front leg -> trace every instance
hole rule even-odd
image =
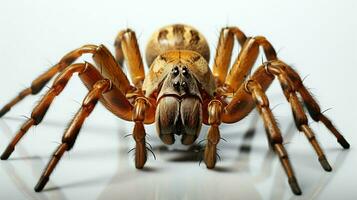
[[[133,133],[133,137],[136,143],[135,152],[135,164],[136,168],[141,169],[142,169],[146,162],[147,158],[147,154],[146,139],[145,141],[146,134],[144,126],[145,114],[146,109],[147,111],[148,101],[143,97],[138,97],[135,101],[133,113],[133,120],[135,123]]]
[[[207,167],[207,168],[211,169],[215,167],[217,155],[217,146],[220,140],[221,139],[219,130],[219,126],[221,123],[221,119],[222,103],[218,100],[213,100],[209,103],[208,108],[208,122],[211,126],[208,133],[207,138],[207,142],[204,153],[204,160]]]

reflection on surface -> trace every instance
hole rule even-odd
[[[32,176],[37,179],[41,173],[42,166],[44,166],[43,162],[39,156],[28,156],[30,155],[26,149],[21,145],[16,146],[16,150],[21,157],[13,158],[9,159],[9,161],[2,161],[0,165],[5,170],[15,186],[16,186],[19,192],[20,192],[29,199],[67,199],[63,193],[60,189],[48,195],[43,193],[37,194],[39,193],[34,193],[33,187],[26,184],[23,177],[19,174],[15,168],[16,162],[11,162],[14,161],[21,160],[25,160],[27,166],[29,166],[32,172]],[[10,128],[4,121],[0,119],[0,127],[1,133],[4,133],[8,138],[12,138],[11,132],[12,132]],[[54,184],[51,180],[48,185]]]
[[[134,144],[131,137],[123,138],[132,127],[119,128],[118,140],[116,161],[117,166],[114,170],[89,178],[58,185],[52,181],[42,193],[34,193],[32,188],[34,181],[29,184],[27,180],[17,171],[24,172],[16,167],[17,162],[26,162],[31,169],[34,180],[38,178],[48,157],[31,156],[20,142],[17,148],[17,156],[8,161],[1,162],[1,167],[11,179],[17,190],[29,199],[60,199],[73,198],[65,194],[70,190],[76,190],[86,195],[85,191],[92,187],[101,188],[97,194],[87,198],[98,199],[111,199],[115,197],[119,199],[253,199],[266,199],[277,200],[289,198],[294,199],[312,199],[317,197],[326,187],[345,160],[347,155],[347,151],[339,151],[335,160],[330,160],[334,167],[333,173],[323,173],[309,178],[319,180],[303,188],[303,197],[294,196],[287,185],[287,179],[275,154],[268,149],[264,131],[258,122],[260,122],[258,114],[254,113],[249,120],[247,128],[238,130],[223,125],[222,130],[228,142],[221,142],[219,147],[222,159],[214,170],[207,170],[204,164],[199,165],[202,146],[196,145],[183,149],[171,149],[164,145],[155,137],[149,138],[158,159],[155,161],[150,157],[144,170],[136,170],[133,164],[133,154],[127,154]],[[108,147],[108,149],[96,149],[76,152],[76,156],[70,160],[84,161],[88,159],[105,158],[112,158],[111,156],[116,150]],[[292,121],[282,131],[285,141],[290,141],[297,132]],[[5,134],[8,141],[12,136],[12,132],[9,127],[4,121],[0,120],[1,132]],[[44,121],[43,126],[48,125]],[[57,125],[62,127],[61,122]],[[52,126],[57,126],[55,122]],[[89,165],[87,170],[91,170]]]

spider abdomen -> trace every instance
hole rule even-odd
[[[194,51],[202,55],[208,63],[210,56],[210,52],[208,44],[204,36],[200,33],[194,28],[190,26],[181,24],[174,24],[172,25],[166,26],[160,29],[153,34],[150,39],[146,48],[146,60],[149,67],[156,57],[167,51],[174,50],[189,50]]]

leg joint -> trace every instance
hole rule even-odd
[[[249,80],[248,82],[247,80],[246,87],[250,94],[251,93],[254,100],[257,106],[258,105],[260,108],[265,107],[269,107],[269,101],[264,91],[258,83],[252,80]]]
[[[132,116],[132,120],[136,122],[143,122],[145,120],[145,116],[148,104],[149,104],[147,99],[143,97],[137,97],[135,101],[134,108]]]
[[[222,103],[218,100],[212,100],[208,105],[208,124],[213,125],[219,126],[217,125],[221,124],[222,105]]]
[[[288,157],[288,155],[285,149],[281,143],[279,144],[274,144],[274,149],[278,155],[280,159],[287,159]]]

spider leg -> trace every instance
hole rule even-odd
[[[220,88],[229,93],[235,92],[241,85],[245,81],[258,57],[260,45],[263,48],[265,56],[268,61],[275,60],[277,59],[276,51],[270,43],[265,37],[261,36],[251,37],[247,37],[239,28],[235,27],[226,27],[221,30],[220,36],[217,48],[216,53],[215,59],[213,67],[213,74],[215,77],[217,86],[222,87]],[[236,37],[241,47],[241,49],[230,70],[228,74],[227,73],[231,59],[234,42],[234,37]]]
[[[244,84],[240,86],[240,87],[234,94],[234,95],[228,104],[225,106],[224,111],[222,114],[222,122],[227,123],[234,123],[238,121],[239,121],[245,117],[254,109],[256,105],[252,98],[251,94],[248,93],[246,89],[245,84]],[[264,66],[260,66],[254,73],[251,77],[252,80],[259,80],[259,84],[260,84],[264,91],[266,91],[274,79],[274,75],[270,73],[266,73],[266,70]]]
[[[104,105],[114,112],[119,117],[126,120],[135,122],[133,133],[132,135],[136,143],[135,152],[135,164],[136,168],[141,169],[144,165],[147,159],[146,134],[144,126],[144,122],[147,123],[152,123],[154,118],[155,108],[154,102],[150,102],[139,92],[133,101],[133,106],[121,92],[116,90],[114,84],[112,90],[107,92],[102,95],[104,98],[100,100]],[[93,84],[93,76],[99,76],[92,73],[86,74],[81,74],[81,78],[88,88],[91,89]],[[111,103],[116,105],[117,109],[111,109],[106,102],[106,99],[110,99]]]
[[[303,109],[296,95],[297,90],[303,97],[305,103],[309,103],[310,109],[312,105],[317,106],[316,102],[311,100],[312,98],[305,88],[301,90],[302,84],[296,81],[297,73],[290,67],[281,61],[278,60],[274,61],[270,61],[259,67],[249,80],[238,89],[230,102],[226,105],[222,114],[222,121],[226,123],[231,123],[239,121],[247,115],[254,108],[255,104],[263,117],[268,132],[271,132],[272,127],[276,125],[267,126],[268,122],[267,119],[272,118],[271,110],[262,112],[264,107],[259,108],[260,104],[264,103],[263,105],[267,106],[268,101],[264,93],[277,75],[286,97],[291,105],[294,117],[295,123],[298,129],[304,133],[308,139],[318,156],[321,165],[326,171],[330,171],[331,167],[328,162],[320,146],[319,145],[313,132],[308,125],[308,121]],[[336,134],[333,132],[338,140],[344,148],[348,148],[350,146],[340,133]],[[320,107],[314,107],[313,114],[315,114],[316,119],[323,120],[324,118],[318,109]],[[285,150],[277,150],[277,148],[282,149],[272,142],[270,146],[283,156]],[[333,127],[332,130],[336,130],[331,123],[327,123]],[[272,136],[268,136],[269,140],[271,141]]]
[[[221,138],[219,130],[219,125],[221,124],[221,120],[222,104],[219,100],[211,100],[211,101],[208,105],[208,123],[210,126],[207,136],[207,140],[204,152],[204,161],[207,167],[207,168],[211,169],[215,167],[216,162],[217,158],[217,145],[219,142]]]
[[[350,145],[343,136],[335,127],[329,119],[329,118],[324,115],[321,111],[320,107],[316,101],[309,92],[303,84],[303,83],[299,75],[292,68],[287,66],[285,69],[290,79],[294,85],[295,89],[299,92],[308,111],[313,120],[317,122],[322,122],[333,134],[336,138],[337,140],[343,148],[347,149],[351,146]]]
[[[115,45],[115,55],[117,62],[121,65],[123,65],[124,59],[127,64],[128,69],[131,77],[132,82],[136,88],[141,88],[145,77],[145,73],[143,65],[142,59],[137,40],[135,32],[129,29],[125,29],[127,30],[120,31],[117,36],[115,42],[114,47]]]
[[[85,45],[73,51],[72,51],[64,56],[57,64],[53,66],[34,80],[33,82],[32,80],[31,86],[27,88],[22,91],[13,99],[3,107],[0,111],[0,117],[1,117],[7,113],[11,108],[12,107],[22,100],[27,96],[31,94],[34,95],[39,93],[43,88],[56,74],[64,69],[71,64],[79,57],[83,54],[86,53],[94,53],[95,51],[95,45]]]
[[[296,94],[296,89],[293,83],[286,72],[287,65],[279,61],[270,62],[267,71],[277,76],[283,90],[285,96],[291,105],[295,123],[298,130],[304,132],[305,136],[306,136],[313,147],[318,156],[319,161],[323,168],[327,171],[331,171],[332,169],[328,162],[324,153],[317,141],[315,135],[311,129],[308,125],[308,119],[300,102]]]
[[[27,96],[31,94],[35,95],[40,92],[47,83],[59,72],[63,70],[71,64],[78,58],[84,54],[89,53],[93,54],[93,59],[98,66],[105,77],[109,77],[118,88],[124,93],[125,93],[131,88],[130,84],[125,75],[120,68],[109,51],[105,46],[101,45],[85,45],[72,51],[65,55],[57,64],[52,67],[47,71],[34,80],[29,88],[27,88],[20,92],[18,96],[17,96],[4,106],[0,111],[0,118],[4,115],[15,105]]]
[[[267,60],[269,61],[273,60],[277,60],[276,52],[275,50],[268,40],[261,36],[257,36],[252,38],[248,38],[244,44],[237,58],[231,68],[226,78],[224,85],[227,91],[234,92],[242,85],[251,71],[252,68],[257,59],[259,52],[259,47],[262,47]]]
[[[82,73],[88,68],[95,68],[91,64],[87,63],[80,63],[71,65],[61,72],[61,74],[57,76],[52,86],[46,93],[32,111],[31,118],[26,121],[9,144],[1,156],[1,160],[6,160],[11,154],[14,150],[16,145],[20,140],[33,125],[38,125],[43,119],[53,101],[55,97],[59,95],[63,90],[74,73]]]
[[[224,84],[227,73],[231,60],[234,43],[234,38],[235,36],[242,47],[247,39],[246,35],[238,28],[236,27],[224,27],[226,28],[222,28],[220,34],[218,44],[216,50],[216,54],[214,60],[213,70],[212,72],[215,78],[216,78],[216,82],[217,86],[221,86]]]
[[[149,102],[143,97],[139,97],[135,100],[132,118],[135,123],[133,133],[133,137],[136,143],[135,154],[135,164],[136,168],[141,169],[142,169],[147,160],[147,156],[146,139],[145,141],[146,134],[143,122],[145,119],[145,113],[149,105]]]
[[[147,159],[146,136],[144,125],[145,118],[150,118],[153,120],[148,120],[152,124],[154,117],[155,109],[149,101],[144,97],[142,89],[142,85],[145,78],[145,72],[143,63],[137,40],[135,32],[130,29],[125,29],[127,30],[120,31],[117,36],[114,44],[116,52],[115,53],[116,59],[119,64],[123,64],[124,60],[126,62],[131,79],[136,89],[135,94],[135,98],[134,107],[132,113],[132,119],[135,123],[133,131],[133,137],[136,143],[135,154],[135,166],[139,169],[143,168],[145,164]]]
[[[251,93],[252,97],[256,104],[258,110],[260,114],[263,119],[265,127],[271,147],[278,155],[282,165],[288,177],[288,181],[291,188],[294,193],[298,195],[302,193],[299,186],[297,181],[292,167],[289,160],[288,155],[283,145],[283,139],[281,135],[280,130],[278,127],[273,115],[269,107],[269,103],[268,98],[265,94],[263,89],[257,82],[253,80],[249,80],[246,84],[247,92]]]
[[[64,133],[62,138],[62,142],[54,153],[51,159],[42,174],[36,186],[35,187],[35,191],[38,192],[42,190],[48,181],[51,174],[56,166],[63,155],[65,151],[71,150],[74,144],[82,126],[86,118],[88,117],[95,107],[96,104],[101,97],[103,93],[107,92],[110,88],[111,84],[109,80],[105,79],[106,80],[101,80],[96,83],[91,90],[84,99],[81,107],[77,113],[72,120],[69,126]]]

